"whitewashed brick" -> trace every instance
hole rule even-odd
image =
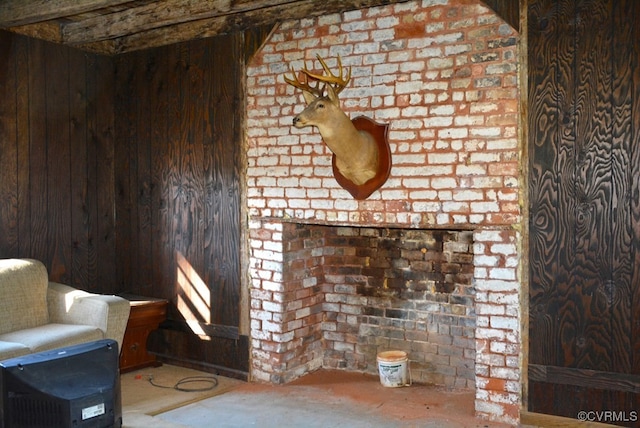
[[[480,243],[481,242],[502,242],[503,238],[502,237],[501,231],[497,230],[491,230],[485,229],[474,233],[474,242]],[[476,253],[478,252],[480,251],[476,251]]]
[[[477,303],[476,306],[476,313],[479,315],[502,315],[505,313],[505,309],[503,305],[497,305],[481,304]]]
[[[502,341],[506,340],[507,336],[504,331],[500,329],[484,328],[478,328],[476,331],[476,339],[493,339],[497,340]]]
[[[489,271],[489,279],[508,280],[516,280],[516,273],[514,269],[502,268],[490,268]]]
[[[449,117],[432,116],[434,117],[428,117],[424,119],[424,126],[430,128],[447,127],[452,125],[453,121],[453,117],[447,116]]]
[[[395,86],[395,90],[396,94],[409,94],[419,92],[422,88],[422,82],[418,81],[410,81],[406,82],[397,82]]]
[[[519,323],[517,318],[513,317],[509,317],[491,316],[490,319],[490,326],[493,328],[499,328],[509,330],[513,330],[515,331],[519,329]]]
[[[455,106],[451,105],[439,105],[437,106],[432,106],[429,111],[430,111],[430,114],[440,116],[450,116],[454,114],[455,112]]]
[[[509,243],[511,244],[492,244],[491,247],[491,252],[495,254],[499,254],[507,256],[517,254],[517,248],[515,244]]]
[[[517,380],[520,378],[519,371],[511,368],[501,367],[491,367],[490,372],[491,376],[502,379],[513,380]]]
[[[457,201],[464,201],[481,200],[484,196],[484,192],[476,190],[463,190],[459,191],[453,191],[453,199]]]
[[[462,139],[468,136],[468,128],[449,128],[447,129],[443,129],[438,131],[438,137],[445,139]]]
[[[454,65],[454,59],[452,58],[447,57],[443,58],[432,58],[427,61],[427,64],[430,69],[435,69],[452,68]]]
[[[476,288],[479,290],[488,290],[496,292],[516,292],[519,290],[519,286],[518,282],[514,281],[506,281],[487,279],[481,279],[476,281]]]

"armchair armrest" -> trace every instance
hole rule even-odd
[[[95,326],[102,330],[106,338],[116,340],[121,348],[130,310],[130,304],[128,300],[117,296],[94,294],[59,283],[49,282],[47,294],[49,317],[51,323],[90,325]]]

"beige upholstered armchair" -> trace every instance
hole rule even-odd
[[[1,259],[0,264],[0,360],[11,358],[26,354],[107,338],[116,340],[121,347],[130,309],[129,302],[125,299],[115,296],[93,294],[62,284],[49,281],[46,268],[40,261],[29,259]]]

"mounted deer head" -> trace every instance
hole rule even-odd
[[[299,76],[293,71],[293,79],[284,76],[285,82],[301,90],[307,105],[303,111],[293,118],[293,125],[297,128],[312,126],[317,127],[324,141],[335,156],[335,166],[342,175],[357,186],[361,186],[376,176],[379,171],[379,150],[378,145],[370,133],[358,130],[346,114],[341,110],[338,95],[350,80],[351,72],[349,67],[345,77],[340,57],[338,57],[339,74],[333,74],[323,59],[318,55],[319,60],[326,74],[314,74],[305,67]]]

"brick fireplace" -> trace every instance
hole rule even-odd
[[[408,352],[414,381],[476,390],[476,414],[490,420],[517,423],[522,398],[520,280],[521,259],[520,166],[517,33],[479,0],[423,0],[286,22],[272,33],[247,68],[247,194],[250,258],[251,376],[254,381],[286,383],[322,367],[376,373],[376,354],[382,350],[399,349]],[[332,174],[331,155],[316,129],[291,127],[292,116],[303,109],[302,96],[281,79],[290,66],[320,70],[315,54],[321,54],[332,67],[338,54],[352,70],[352,81],[340,95],[343,108],[352,118],[361,114],[388,125],[393,164],[389,180],[366,200],[358,201],[338,185]]]

